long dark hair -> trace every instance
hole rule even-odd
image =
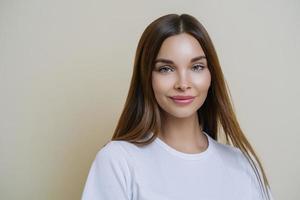
[[[133,73],[128,94],[123,111],[120,117],[111,140],[124,140],[140,146],[146,145],[154,141],[161,126],[160,109],[155,99],[151,83],[152,73],[155,59],[164,40],[168,37],[182,33],[188,33],[198,40],[206,56],[208,67],[211,74],[211,85],[208,91],[207,98],[201,107],[197,111],[199,122],[202,126],[204,131],[217,141],[220,136],[225,136],[226,143],[239,148],[247,159],[255,173],[259,183],[261,191],[270,199],[268,190],[269,184],[260,160],[241,129],[235,114],[231,96],[226,82],[213,44],[207,32],[203,26],[197,19],[190,15],[186,14],[179,15],[175,14],[168,14],[157,19],[148,26],[143,33],[139,41],[135,57]],[[151,137],[147,137],[149,132],[154,133]]]

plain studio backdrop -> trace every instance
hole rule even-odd
[[[300,97],[299,65],[300,3],[296,0],[251,0],[246,1],[240,0],[222,1],[218,0],[170,1],[140,1],[108,1],[94,0],[78,1],[56,0],[30,0],[26,1],[0,0],[0,199],[7,200],[69,200],[80,199],[90,166],[97,152],[112,135],[126,98],[132,73],[134,56],[139,38],[148,24],[160,16],[171,13],[194,15],[207,29],[215,45],[225,77],[229,85],[236,112],[242,128],[259,155],[267,173],[275,199],[295,200],[300,199],[299,151],[300,133],[298,125],[300,117],[299,107]]]

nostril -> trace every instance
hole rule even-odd
[[[176,89],[185,90],[189,88],[189,86],[187,85],[178,85],[175,87]]]

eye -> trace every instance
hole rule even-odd
[[[204,69],[204,66],[199,64],[197,64],[193,66],[193,69],[195,69],[195,71],[200,71]]]
[[[171,71],[172,71],[174,70],[170,67],[165,67],[168,65],[164,66],[163,66],[158,69],[159,72],[164,73]]]

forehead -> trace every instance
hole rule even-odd
[[[174,58],[181,59],[185,58],[187,59],[198,56],[203,55],[205,55],[203,50],[198,40],[191,35],[186,33],[182,33],[177,35],[171,36],[164,40],[160,48],[157,58],[165,58],[176,59]]]

